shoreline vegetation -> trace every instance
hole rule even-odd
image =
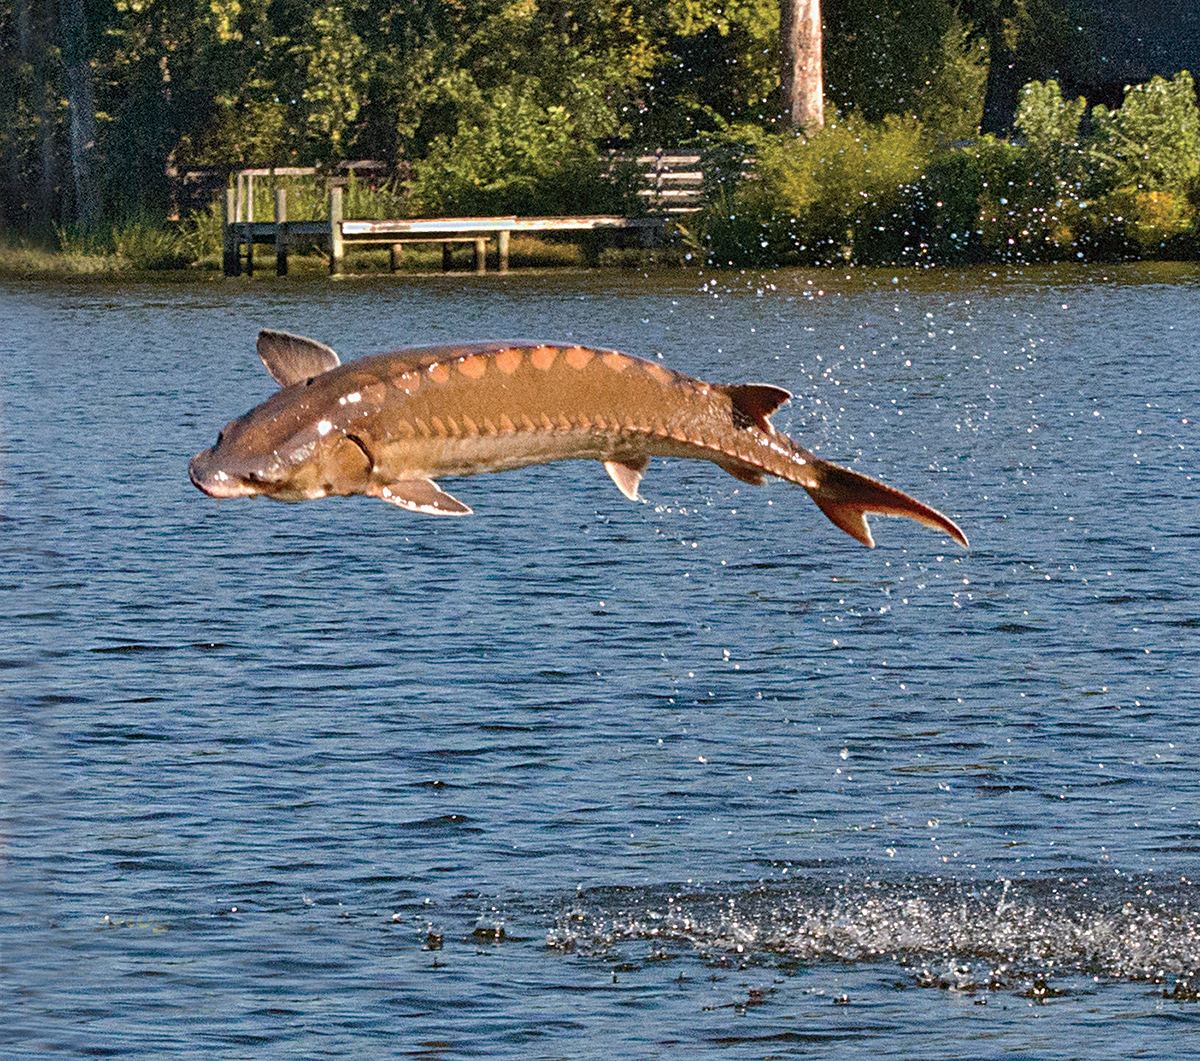
[[[512,241],[512,273],[505,275],[489,269],[488,280],[506,280],[519,273],[565,272],[666,273],[770,277],[781,273],[816,278],[827,287],[850,280],[875,286],[908,286],[924,278],[950,275],[979,278],[983,282],[1035,276],[1067,283],[1080,280],[1167,283],[1200,281],[1200,258],[1168,257],[1113,259],[1077,259],[964,263],[915,262],[899,263],[728,264],[701,260],[676,246],[653,249],[607,249],[591,262],[579,246],[533,238]],[[49,250],[0,239],[0,280],[25,281],[172,283],[232,282],[222,273],[220,258],[171,268],[142,265],[120,254]],[[365,249],[348,252],[339,281],[416,277],[455,277],[476,279],[470,248],[456,252],[452,271],[444,271],[440,249],[406,252],[404,264],[392,274],[387,250]],[[251,284],[330,280],[327,254],[315,251],[290,256],[288,278],[275,277],[273,250],[261,246],[255,253],[256,275],[231,280]]]
[[[574,274],[648,277],[657,276],[667,284],[672,276],[730,285],[730,291],[746,284],[751,289],[788,291],[813,299],[869,289],[938,289],[965,284],[984,287],[1028,282],[1069,285],[1077,283],[1159,284],[1200,283],[1200,259],[1145,258],[1116,261],[1079,260],[942,264],[931,262],[892,264],[825,263],[809,265],[761,266],[713,264],[674,250],[612,249],[590,264],[579,248],[531,238],[513,258],[513,271],[505,275],[490,269],[485,278],[475,273],[469,248],[456,255],[454,270],[444,272],[439,249],[407,256],[403,268],[391,274],[387,250],[369,249],[346,255],[347,269],[335,279],[339,282],[385,282],[391,280],[453,278],[469,282],[504,283],[519,279],[520,275]],[[116,255],[82,255],[7,246],[0,242],[0,282],[98,285],[235,283],[270,286],[329,282],[328,255],[313,252],[291,257],[288,277],[275,277],[273,255],[267,247],[256,253],[256,276],[231,279],[223,275],[220,261],[169,269],[141,268]]]
[[[821,19],[819,79],[811,68],[807,87],[821,103],[803,123],[794,118],[792,8],[775,0],[586,0],[570,5],[548,0],[404,3],[393,0],[214,0],[196,5],[131,2],[34,4],[0,6],[0,272],[84,275],[208,272],[221,254],[221,213],[213,202],[239,173],[253,174],[253,218],[272,218],[272,192],[286,181],[289,221],[327,218],[330,186],[342,185],[347,220],[645,214],[666,201],[640,161],[664,151],[698,157],[701,210],[674,214],[667,237],[650,252],[621,250],[600,239],[538,239],[513,249],[513,266],[656,264],[733,268],[1200,259],[1200,128],[1191,14],[1171,16],[1122,0],[1125,22],[1102,0],[921,0],[883,6],[859,0],[808,0],[805,11]],[[428,247],[405,244],[403,272],[426,270]],[[378,270],[377,259],[354,250],[348,269]],[[296,269],[314,268],[304,247],[291,245]]]
[[[1119,110],[1064,99],[1056,81],[1030,82],[1021,90],[1011,139],[983,136],[951,142],[917,116],[888,115],[873,123],[854,114],[835,118],[811,137],[767,132],[756,126],[730,127],[698,144],[705,177],[704,208],[673,217],[660,247],[626,250],[583,238],[514,237],[509,255],[514,267],[573,268],[600,266],[743,268],[878,266],[925,267],[1065,262],[1194,261],[1200,258],[1200,111],[1191,74],[1185,71],[1128,88]],[[140,273],[204,274],[221,270],[221,212],[215,202],[179,221],[134,220],[84,230],[59,227],[49,241],[11,235],[0,237],[0,276],[107,276]],[[559,173],[554,194],[529,194],[518,214],[563,213],[562,182],[569,181],[588,212],[644,213],[635,174],[597,158]],[[366,219],[431,216],[421,173],[375,187],[349,180],[345,216]],[[322,176],[256,181],[255,216],[269,217],[274,187],[287,186],[291,220],[327,217],[327,183]],[[387,273],[387,250],[350,249],[345,265],[348,272]],[[440,269],[441,248],[417,244],[406,249],[402,274]],[[320,247],[295,247],[289,259],[295,273],[305,275],[328,271],[328,256]],[[459,196],[443,217],[504,213],[502,201]],[[466,269],[469,252],[462,250],[457,267]],[[264,267],[271,251],[260,248]]]

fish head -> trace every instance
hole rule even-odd
[[[264,496],[283,501],[299,501],[333,495],[361,494],[369,485],[373,462],[362,440],[339,421],[320,394],[308,396],[303,383],[284,388],[267,401],[226,425],[213,446],[195,455],[188,466],[191,483],[210,496],[220,498]]]

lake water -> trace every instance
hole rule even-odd
[[[1098,267],[1000,273],[577,273],[160,284],[0,284],[0,854],[0,1050],[5,1056],[458,1058],[1175,1057],[1200,1050],[1200,273],[1193,267]],[[831,526],[802,491],[779,482],[749,488],[708,464],[655,461],[634,505],[595,464],[567,464],[446,483],[477,514],[464,520],[425,519],[361,497],[295,505],[206,499],[187,482],[187,459],[274,388],[253,352],[259,327],[307,333],[351,357],[407,345],[518,336],[617,347],[711,380],[773,382],[797,394],[774,421],[821,455],[878,476],[947,511],[973,540],[969,553],[915,523],[874,518],[878,549],[869,552]]]

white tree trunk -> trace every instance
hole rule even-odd
[[[819,0],[781,0],[780,22],[782,115],[785,125],[811,135],[824,125],[823,106],[822,32]]]

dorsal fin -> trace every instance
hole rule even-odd
[[[325,344],[303,337],[271,330],[261,330],[257,342],[257,352],[271,376],[283,387],[318,376],[338,366],[341,362],[336,352]]]
[[[748,426],[752,424],[767,432],[774,431],[767,418],[792,397],[791,393],[781,388],[764,384],[739,384],[737,385],[722,385],[716,388],[729,396],[732,402],[735,420],[738,426]]]

